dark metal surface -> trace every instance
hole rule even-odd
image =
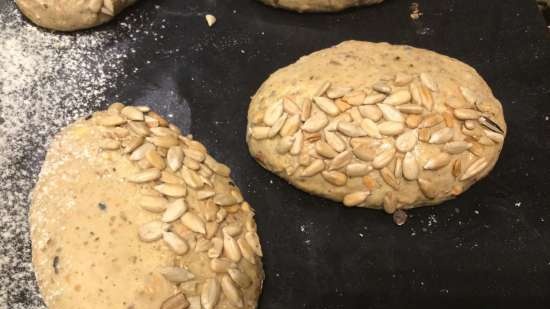
[[[409,18],[409,1],[392,0],[375,7],[349,10],[339,14],[302,15],[266,7],[251,0],[141,1],[131,12],[147,11],[147,20],[166,27],[161,41],[135,33],[139,47],[127,60],[123,69],[129,72],[137,66],[139,71],[118,82],[117,91],[110,96],[127,102],[148,103],[163,113],[174,113],[176,122],[205,144],[217,159],[231,166],[235,181],[255,208],[264,251],[266,279],[259,308],[412,308],[420,306],[446,308],[516,308],[521,304],[529,304],[531,308],[550,308],[550,204],[546,197],[550,184],[549,152],[550,148],[550,41],[534,1],[516,0],[446,0],[418,1],[423,15],[417,22]],[[438,206],[411,211],[408,222],[402,227],[395,226],[389,216],[379,211],[348,209],[297,190],[263,169],[249,156],[245,142],[246,113],[250,97],[271,72],[295,61],[298,57],[347,39],[385,41],[430,49],[459,59],[475,67],[487,81],[503,104],[509,132],[501,158],[491,174],[457,199]],[[219,22],[212,28],[208,28],[202,15],[206,13],[214,14]],[[112,23],[101,28],[117,27]]]

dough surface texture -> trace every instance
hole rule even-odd
[[[251,100],[248,113],[247,140],[251,155],[263,166],[304,191],[352,206],[384,209],[390,214],[396,210],[436,204],[457,196],[488,174],[498,159],[507,132],[501,104],[493,95],[489,87],[473,68],[457,60],[431,51],[406,46],[354,41],[346,41],[336,46],[313,53],[274,73],[263,83]]]
[[[90,28],[100,25],[109,21],[127,7],[135,3],[138,0],[16,0],[17,5],[24,15],[37,25],[49,29],[61,31],[72,31]]]
[[[264,3],[271,6],[301,12],[334,12],[343,10],[347,8],[354,7],[371,5],[376,4],[383,2],[383,0],[260,0]]]
[[[48,309],[106,309],[117,308],[149,309],[153,308],[168,309],[184,308],[199,309],[256,308],[263,281],[262,253],[252,209],[229,177],[230,169],[210,156],[202,144],[183,134],[173,125],[146,107],[125,106],[116,102],[106,111],[96,112],[89,120],[81,119],[62,130],[51,144],[37,184],[33,193],[30,217],[33,264],[41,293]]]

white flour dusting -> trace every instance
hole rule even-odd
[[[127,53],[115,44],[117,39],[112,31],[97,31],[67,35],[50,33],[37,28],[23,20],[11,2],[7,8],[0,11],[0,284],[0,309],[45,308],[39,297],[30,261],[31,255],[27,221],[29,198],[28,194],[34,185],[42,159],[49,140],[60,128],[78,117],[88,114],[106,100],[105,93],[115,86],[114,82],[125,74],[119,69]],[[96,106],[90,106],[90,102],[95,102]]]

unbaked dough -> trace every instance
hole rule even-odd
[[[506,126],[501,105],[485,82],[473,68],[457,60],[426,50],[400,45],[354,41],[347,41],[333,47],[313,53],[274,73],[263,83],[252,99],[248,113],[247,139],[250,153],[262,165],[304,191],[340,202],[347,206],[383,208],[391,214],[397,209],[437,204],[460,194],[489,173],[498,159],[506,133]]]
[[[71,31],[90,28],[100,25],[109,21],[127,7],[135,3],[138,0],[16,0],[17,5],[24,15],[36,24],[42,27],[54,30],[63,31]]]
[[[383,0],[259,0],[268,5],[275,7],[283,8],[300,12],[331,12],[340,11],[347,8],[353,7],[370,5],[377,4],[383,2]]]
[[[253,210],[229,177],[230,169],[212,158],[201,143],[181,134],[177,128],[146,107],[133,107],[115,103],[107,111],[97,112],[88,120],[80,120],[64,129],[51,144],[32,198],[30,217],[33,263],[41,293],[49,309],[108,309],[243,308],[256,308],[263,278],[260,244],[256,230]]]

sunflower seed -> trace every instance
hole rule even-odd
[[[357,206],[362,203],[366,200],[370,193],[369,191],[359,191],[357,192],[351,193],[344,196],[343,200],[343,204],[348,207]]]
[[[195,278],[195,275],[189,271],[183,268],[177,267],[164,267],[159,269],[159,273],[163,275],[167,280],[171,282],[178,283],[184,282]]]
[[[406,212],[404,210],[398,209],[393,214],[393,220],[396,225],[401,226],[405,224],[408,216]]]
[[[193,231],[197,233],[204,234],[206,233],[205,226],[205,225],[201,218],[194,214],[190,212],[185,212],[181,217],[181,222],[188,228]]]
[[[253,250],[244,238],[239,238],[237,241],[238,244],[242,254],[244,258],[245,259],[252,264],[256,264],[256,259]]]
[[[227,213],[226,209],[222,208],[220,208],[216,214],[216,222],[219,223],[223,222],[227,215]]]
[[[181,292],[170,297],[163,301],[161,305],[160,309],[184,309],[189,307],[190,305],[189,301],[187,299]]]
[[[412,115],[408,115],[405,122],[407,126],[408,127],[412,129],[417,128],[420,123],[422,120],[422,116],[413,114]]]
[[[214,259],[218,258],[221,254],[223,249],[223,241],[221,238],[217,237],[211,239],[212,245],[210,249],[209,249],[207,254],[209,258]]]
[[[392,105],[399,105],[404,104],[410,101],[411,99],[411,95],[409,91],[407,90],[400,90],[398,91],[397,91],[385,98],[386,99],[382,102],[385,104]]]
[[[354,124],[347,122],[339,122],[337,126],[337,130],[343,134],[347,136],[352,137],[366,136],[367,134],[362,128]]]
[[[136,134],[140,136],[147,136],[150,134],[150,130],[145,123],[141,122],[133,121],[129,121],[128,124],[129,129]]]
[[[230,206],[240,202],[234,195],[229,192],[222,192],[224,193],[219,193],[215,195],[213,200],[215,204],[221,206]]]
[[[207,199],[215,195],[215,191],[207,190],[199,190],[201,191],[197,191],[197,198],[198,200],[202,200]]]
[[[132,153],[129,158],[130,160],[134,161],[138,161],[144,158],[146,153],[151,150],[155,150],[155,146],[149,143],[144,143],[144,144],[136,148]]]
[[[143,121],[144,117],[143,112],[133,106],[126,106],[119,112],[123,115],[126,116],[127,119],[132,120],[139,121]]]
[[[182,166],[184,156],[181,147],[173,146],[168,149],[167,156],[167,160],[168,166],[171,170],[176,171]]]
[[[433,98],[429,89],[424,86],[425,85],[415,83],[411,83],[409,87],[413,101],[414,102],[418,104],[420,104],[424,106],[430,111],[432,110],[433,106]]]
[[[403,173],[402,172],[402,168],[403,158],[399,157],[397,157],[395,163],[394,176],[398,179],[402,177]]]
[[[205,252],[209,250],[211,246],[211,242],[207,239],[202,238],[198,239],[196,244],[195,247],[195,252]]]
[[[415,104],[404,104],[396,107],[398,111],[408,114],[422,114],[423,110],[422,106]]]
[[[471,145],[473,144],[462,141],[456,141],[452,142],[449,142],[444,145],[443,150],[451,154],[459,154],[473,146]]]
[[[456,159],[453,163],[452,171],[452,175],[455,177],[458,177],[460,175],[461,171],[461,163],[460,159]]]
[[[404,157],[402,166],[403,172],[403,176],[408,180],[414,180],[418,178],[419,171],[418,164],[416,160],[416,158],[413,153],[409,152],[407,152]]]
[[[315,91],[313,96],[322,96],[330,87],[332,82],[326,81],[322,83],[316,91]]]
[[[395,142],[395,147],[400,151],[404,153],[410,151],[416,146],[418,139],[418,134],[417,130],[410,130],[398,136]]]
[[[394,82],[396,86],[404,86],[410,83],[413,79],[414,78],[410,75],[404,73],[398,72],[395,77]]]
[[[140,136],[135,136],[137,137],[132,137],[124,146],[123,153],[126,154],[133,152],[136,149],[142,145],[143,145],[144,139],[144,138]]]
[[[347,102],[342,99],[336,99],[335,101],[335,105],[337,106],[340,111],[340,112],[344,112],[352,108],[352,105],[348,104]]]
[[[419,129],[418,130],[418,139],[423,142],[428,143],[429,140],[431,135],[431,132],[429,128],[421,128]]]
[[[291,99],[287,97],[286,96],[283,100],[283,111],[291,115],[298,115],[302,112],[301,111],[297,104]]]
[[[160,221],[151,221],[140,226],[138,230],[138,234],[140,239],[145,242],[152,242],[160,239],[161,238],[164,231],[164,223]]]
[[[396,198],[394,193],[393,192],[389,192],[384,196],[383,203],[383,207],[385,212],[389,214],[393,214],[396,210],[397,206],[397,198]]]
[[[401,122],[386,121],[379,124],[378,125],[379,132],[383,135],[390,136],[392,136],[400,134],[404,131],[405,128],[403,123]]]
[[[145,115],[144,117],[144,121],[146,125],[150,128],[158,127],[160,125],[160,121],[157,119],[148,115]]]
[[[176,198],[180,197],[184,197],[186,195],[187,191],[186,187],[184,185],[172,184],[161,184],[154,187],[155,190],[167,196]]]
[[[488,162],[485,157],[481,157],[470,165],[466,170],[462,176],[460,178],[461,182],[471,178],[476,175],[480,173],[488,164]]]
[[[363,102],[364,105],[370,105],[382,102],[386,97],[386,94],[376,93],[368,96],[367,96]]]
[[[479,117],[479,112],[476,111],[472,109],[466,109],[462,108],[464,109],[455,109],[453,113],[456,118],[460,120],[470,120],[478,119]]]
[[[159,179],[161,175],[160,170],[159,170],[155,168],[151,168],[151,169],[144,170],[135,174],[131,175],[126,178],[127,181],[135,183],[143,183]]]
[[[363,120],[363,118],[360,113],[357,107],[354,107],[349,110],[348,114],[351,116],[352,122],[359,123]]]
[[[150,164],[154,167],[160,170],[163,170],[166,166],[166,164],[164,160],[155,149],[151,149],[145,153],[145,157]]]
[[[376,91],[385,94],[389,94],[392,92],[392,88],[388,85],[387,84],[382,82],[379,82],[375,84],[371,87]]]
[[[137,165],[142,169],[147,169],[152,168],[152,165],[145,159],[143,159],[139,161],[138,160]]]
[[[352,87],[346,86],[333,86],[325,92],[328,98],[332,99],[336,99],[342,97],[347,94],[350,93],[353,89]]]
[[[294,136],[293,138],[294,140],[292,147],[290,149],[290,153],[293,155],[297,155],[301,152],[303,143],[304,136],[302,132],[303,131],[298,131]]]
[[[307,132],[314,133],[320,130],[325,127],[328,123],[328,119],[324,113],[319,112],[313,115],[302,125],[302,129]]]
[[[219,283],[216,278],[208,278],[202,288],[201,294],[200,298],[203,309],[214,309],[218,302],[221,292],[221,288]]]
[[[366,143],[365,143],[357,146],[358,147],[353,148],[353,153],[355,156],[361,160],[366,161],[372,161],[376,156],[376,148],[375,148],[370,145]]]
[[[382,113],[384,118],[389,121],[399,122],[403,122],[406,120],[405,119],[401,113],[394,106],[386,104],[377,104]]]
[[[236,268],[229,268],[227,272],[233,281],[239,285],[243,288],[247,288],[252,284],[252,280],[245,273],[241,271]]]
[[[374,158],[372,162],[373,167],[377,169],[380,169],[384,167],[391,162],[391,161],[395,155],[396,151],[395,148],[391,147],[383,151]]]
[[[475,155],[479,157],[483,156],[484,152],[484,148],[478,143],[472,143],[472,145],[468,150]]]
[[[281,98],[274,103],[266,108],[263,119],[263,122],[268,126],[273,126],[278,119],[282,116],[283,112],[283,102]]]
[[[300,121],[300,116],[296,114],[297,115],[293,115],[287,119],[280,131],[281,136],[290,136],[296,133],[296,132],[299,128],[301,122]]]
[[[497,133],[504,134],[504,130],[495,122],[489,118],[484,116],[480,116],[478,120],[480,124],[484,126],[488,129],[492,131]]]
[[[477,96],[471,89],[464,87],[461,86],[460,89],[461,93],[468,103],[470,103],[470,105],[474,105],[477,101],[478,100]]]
[[[242,308],[243,306],[243,300],[237,287],[234,285],[233,281],[228,275],[224,275],[221,280],[221,286],[224,294],[227,298],[228,301],[234,306],[238,308]]]
[[[118,115],[108,114],[104,114],[102,115],[97,117],[96,120],[99,125],[110,127],[113,126],[117,126],[126,123],[126,120],[122,117]]]
[[[474,120],[465,120],[464,123],[464,127],[465,127],[469,130],[474,130],[476,126],[476,124]]]
[[[230,235],[226,233],[224,233],[223,238],[223,245],[224,251],[227,257],[233,261],[235,262],[239,262],[241,258],[242,255],[236,240]]]
[[[418,126],[420,128],[429,128],[434,126],[442,122],[443,121],[443,117],[439,114],[433,114],[423,119]]]
[[[399,181],[395,178],[394,174],[389,168],[385,167],[380,170],[380,174],[383,180],[390,186],[396,190],[400,189],[399,188]]]
[[[165,183],[172,184],[184,184],[184,181],[180,178],[174,174],[165,170],[161,172],[161,176],[160,181]]]
[[[199,170],[201,166],[200,163],[187,156],[183,158],[183,165],[190,169],[191,170],[197,171]]]
[[[325,166],[324,162],[320,159],[316,159],[303,170],[301,174],[301,177],[310,177],[315,175],[324,170]]]
[[[322,141],[317,141],[319,142],[315,143],[315,149],[318,154],[326,158],[328,158],[330,159],[335,157],[338,153],[332,149],[332,148],[329,144]]]
[[[115,150],[120,148],[121,143],[117,140],[107,138],[99,141],[99,146],[101,149],[108,150]]]
[[[180,169],[180,173],[185,183],[190,187],[194,189],[200,189],[204,184],[203,180],[193,171],[184,166]]]
[[[288,114],[284,113],[275,123],[270,129],[268,133],[268,137],[271,138],[277,135],[287,120]]]
[[[323,178],[328,182],[336,186],[343,186],[347,183],[347,178],[346,174],[336,171],[323,171],[322,174]]]
[[[255,254],[261,257],[263,255],[258,235],[254,232],[248,232],[246,233],[245,234],[245,239],[247,243]]]
[[[354,106],[362,105],[365,99],[366,95],[363,91],[355,91],[355,92],[347,94],[343,99],[344,100],[348,103]]]
[[[260,140],[268,138],[270,129],[270,127],[260,126],[255,126],[250,129],[250,133],[253,138],[257,140]]]
[[[175,255],[184,255],[188,250],[189,249],[187,243],[177,235],[175,233],[169,232],[164,232],[163,235],[163,239],[169,248],[177,254]]]
[[[434,144],[441,144],[449,142],[453,137],[454,135],[454,130],[451,128],[446,127],[444,128],[439,130],[432,133],[429,140],[429,143]]]
[[[366,188],[371,191],[378,186],[377,182],[374,179],[367,175],[362,177],[362,181]]]
[[[184,200],[182,199],[176,199],[168,204],[165,212],[164,212],[161,221],[167,223],[175,221],[181,217],[187,210],[187,207]]]
[[[495,142],[500,143],[501,143],[504,141],[504,137],[502,134],[489,130],[484,130],[484,132],[488,138],[489,138]]]
[[[435,184],[428,180],[423,178],[419,178],[418,181],[419,186],[422,192],[426,197],[430,199],[434,199],[437,195],[437,188]]]
[[[179,144],[178,139],[174,136],[155,136],[151,137],[147,137],[146,140],[159,147],[169,148],[173,146],[177,146]]]
[[[380,138],[382,137],[377,126],[375,122],[370,119],[366,118],[361,121],[360,126],[361,124],[361,129],[363,129],[368,136],[375,138]]]
[[[359,106],[358,109],[361,115],[375,122],[379,121],[382,117],[382,113],[380,109],[375,105],[362,105],[364,106]]]
[[[203,162],[206,158],[205,153],[202,152],[198,150],[190,148],[186,149],[183,150],[185,156],[189,157],[198,162]]]
[[[168,202],[164,197],[150,196],[142,196],[139,201],[141,207],[146,210],[151,212],[158,213],[162,212],[166,209]]]
[[[340,111],[337,106],[336,106],[332,100],[324,97],[315,97],[314,96],[313,101],[317,106],[318,108],[327,114],[331,116],[337,116],[340,112]]]
[[[366,175],[373,169],[370,165],[362,163],[351,163],[346,166],[346,175],[350,177],[357,177]]]
[[[431,74],[425,72],[420,74],[420,79],[423,85],[429,89],[434,92],[437,92],[438,90],[438,86]]]
[[[344,167],[352,160],[353,156],[353,154],[351,150],[347,150],[339,154],[331,160],[329,166],[329,170],[336,170]]]
[[[478,143],[485,146],[494,146],[495,144],[495,142],[491,139],[486,136],[482,136],[478,139]],[[496,134],[498,133],[493,133]]]
[[[431,170],[436,170],[441,168],[449,164],[451,158],[449,154],[444,152],[442,152],[429,159],[424,166],[424,169]]]
[[[346,148],[346,143],[336,134],[332,132],[326,131],[325,130],[324,135],[325,139],[328,145],[330,145],[332,149],[333,149],[338,152],[343,152]]]
[[[277,153],[281,154],[282,155],[286,154],[292,147],[294,143],[294,137],[289,136],[285,136],[281,138],[277,144],[276,149]]]
[[[119,102],[115,102],[115,103],[110,104],[107,110],[108,113],[116,115],[119,114],[122,109],[125,105]]]
[[[312,101],[308,98],[304,98],[302,102],[302,106],[300,116],[300,120],[305,122],[310,117],[311,113],[312,105]]]

